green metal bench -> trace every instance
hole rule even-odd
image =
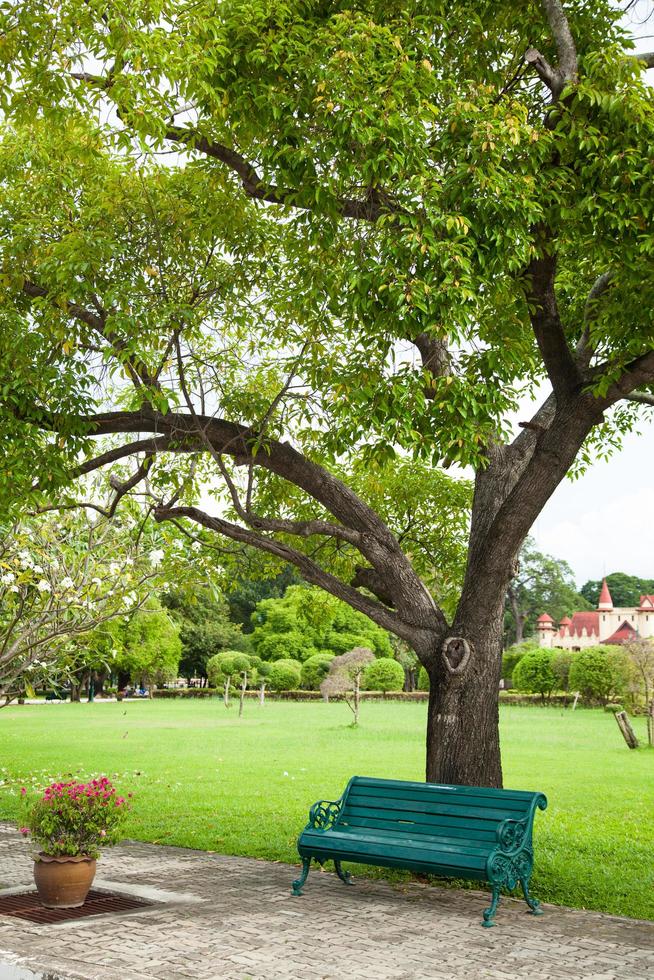
[[[541,914],[540,903],[530,895],[529,886],[533,863],[532,827],[536,808],[545,809],[548,801],[541,793],[442,784],[400,781],[354,776],[338,801],[319,801],[310,808],[308,823],[298,839],[298,849],[303,863],[301,876],[292,883],[292,895],[299,896],[307,879],[312,858],[321,864],[330,859],[334,860],[336,872],[345,884],[351,884],[350,874],[342,869],[341,861],[400,868],[446,877],[464,878],[487,882],[492,890],[491,904],[483,913],[483,926],[493,926],[502,886],[512,890],[519,882],[532,914]]]

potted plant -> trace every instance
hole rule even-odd
[[[51,783],[36,800],[27,803],[27,817],[20,833],[30,834],[38,850],[34,857],[34,878],[41,903],[48,908],[75,908],[83,904],[93,881],[101,848],[117,843],[120,826],[129,807],[128,799],[119,795],[107,776],[85,782],[72,781]],[[23,787],[22,796],[28,793]]]

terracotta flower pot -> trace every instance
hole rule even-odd
[[[96,870],[96,860],[85,856],[54,856],[40,855],[34,863],[34,879],[41,903],[45,908],[75,908],[83,905],[94,878]]]

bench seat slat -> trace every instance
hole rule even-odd
[[[434,835],[414,835],[411,831],[401,836],[401,842],[423,850],[427,852],[444,850],[454,853],[468,853],[472,855],[483,855],[487,857],[495,848],[497,842],[464,842],[460,839]],[[343,839],[352,838],[373,841],[382,845],[391,840],[398,841],[398,834],[392,831],[370,828],[364,829],[343,827],[339,824],[334,832],[343,835]]]
[[[499,822],[495,820],[482,822],[478,819],[465,819],[450,815],[424,814],[409,811],[389,813],[381,810],[345,809],[341,814],[339,822],[346,822],[353,826],[359,823],[363,826],[367,825],[368,821],[373,821],[401,833],[405,829],[410,828],[415,825],[425,828],[426,832],[430,832],[430,828],[459,828],[462,837],[477,833],[484,837],[496,839],[496,832]]]
[[[422,845],[404,839],[400,841],[376,840],[328,832],[321,835],[305,834],[300,841],[300,852],[304,848],[327,855],[331,853],[347,853],[354,856],[348,859],[366,862],[372,855],[379,858],[390,856],[399,861],[406,860],[427,867],[470,869],[485,870],[487,854],[468,854],[452,848],[426,848]]]
[[[453,804],[391,800],[380,797],[369,797],[364,801],[357,799],[351,800],[349,797],[343,809],[345,813],[361,813],[366,816],[379,811],[391,819],[393,814],[402,814],[398,819],[412,819],[412,814],[417,813],[434,816],[448,815],[473,821],[479,820],[487,823],[498,823],[509,817],[516,818],[515,812],[510,811],[470,806],[464,807]]]
[[[351,790],[364,790],[369,787],[382,788],[385,793],[417,793],[427,795],[437,792],[442,792],[452,797],[463,798],[470,796],[482,797],[486,799],[495,798],[504,801],[519,800],[529,804],[535,793],[528,791],[503,789],[418,782],[390,780],[372,777],[355,777],[351,784]]]
[[[402,793],[396,789],[388,789],[383,786],[368,786],[364,787],[354,784],[351,788],[347,798],[351,801],[369,798],[383,798],[389,801],[389,806],[393,806],[393,801],[404,803],[412,802],[438,805],[442,804],[466,807],[488,808],[492,803],[497,808],[518,813],[528,812],[530,801],[510,798],[505,800],[497,794],[486,796],[479,794],[453,794],[440,790],[434,790],[426,793],[412,790]]]
[[[440,821],[427,823],[413,822],[391,822],[374,818],[361,817],[356,815],[338,820],[339,830],[345,827],[360,828],[368,828],[395,836],[399,833],[406,833],[414,836],[419,835],[441,837],[453,840],[460,840],[469,841],[473,836],[482,846],[484,841],[494,846],[497,842],[496,829],[477,829],[473,835],[468,828],[462,827],[452,821],[448,824]]]

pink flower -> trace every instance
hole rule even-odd
[[[21,790],[21,794],[22,796],[26,795],[27,791],[26,787],[22,787]]]
[[[19,832],[24,835],[25,835],[29,834],[30,830],[28,827],[21,827],[20,829],[19,827]]]
[[[105,837],[106,835],[106,830],[102,829],[101,831],[100,829],[100,835],[101,837]]]

